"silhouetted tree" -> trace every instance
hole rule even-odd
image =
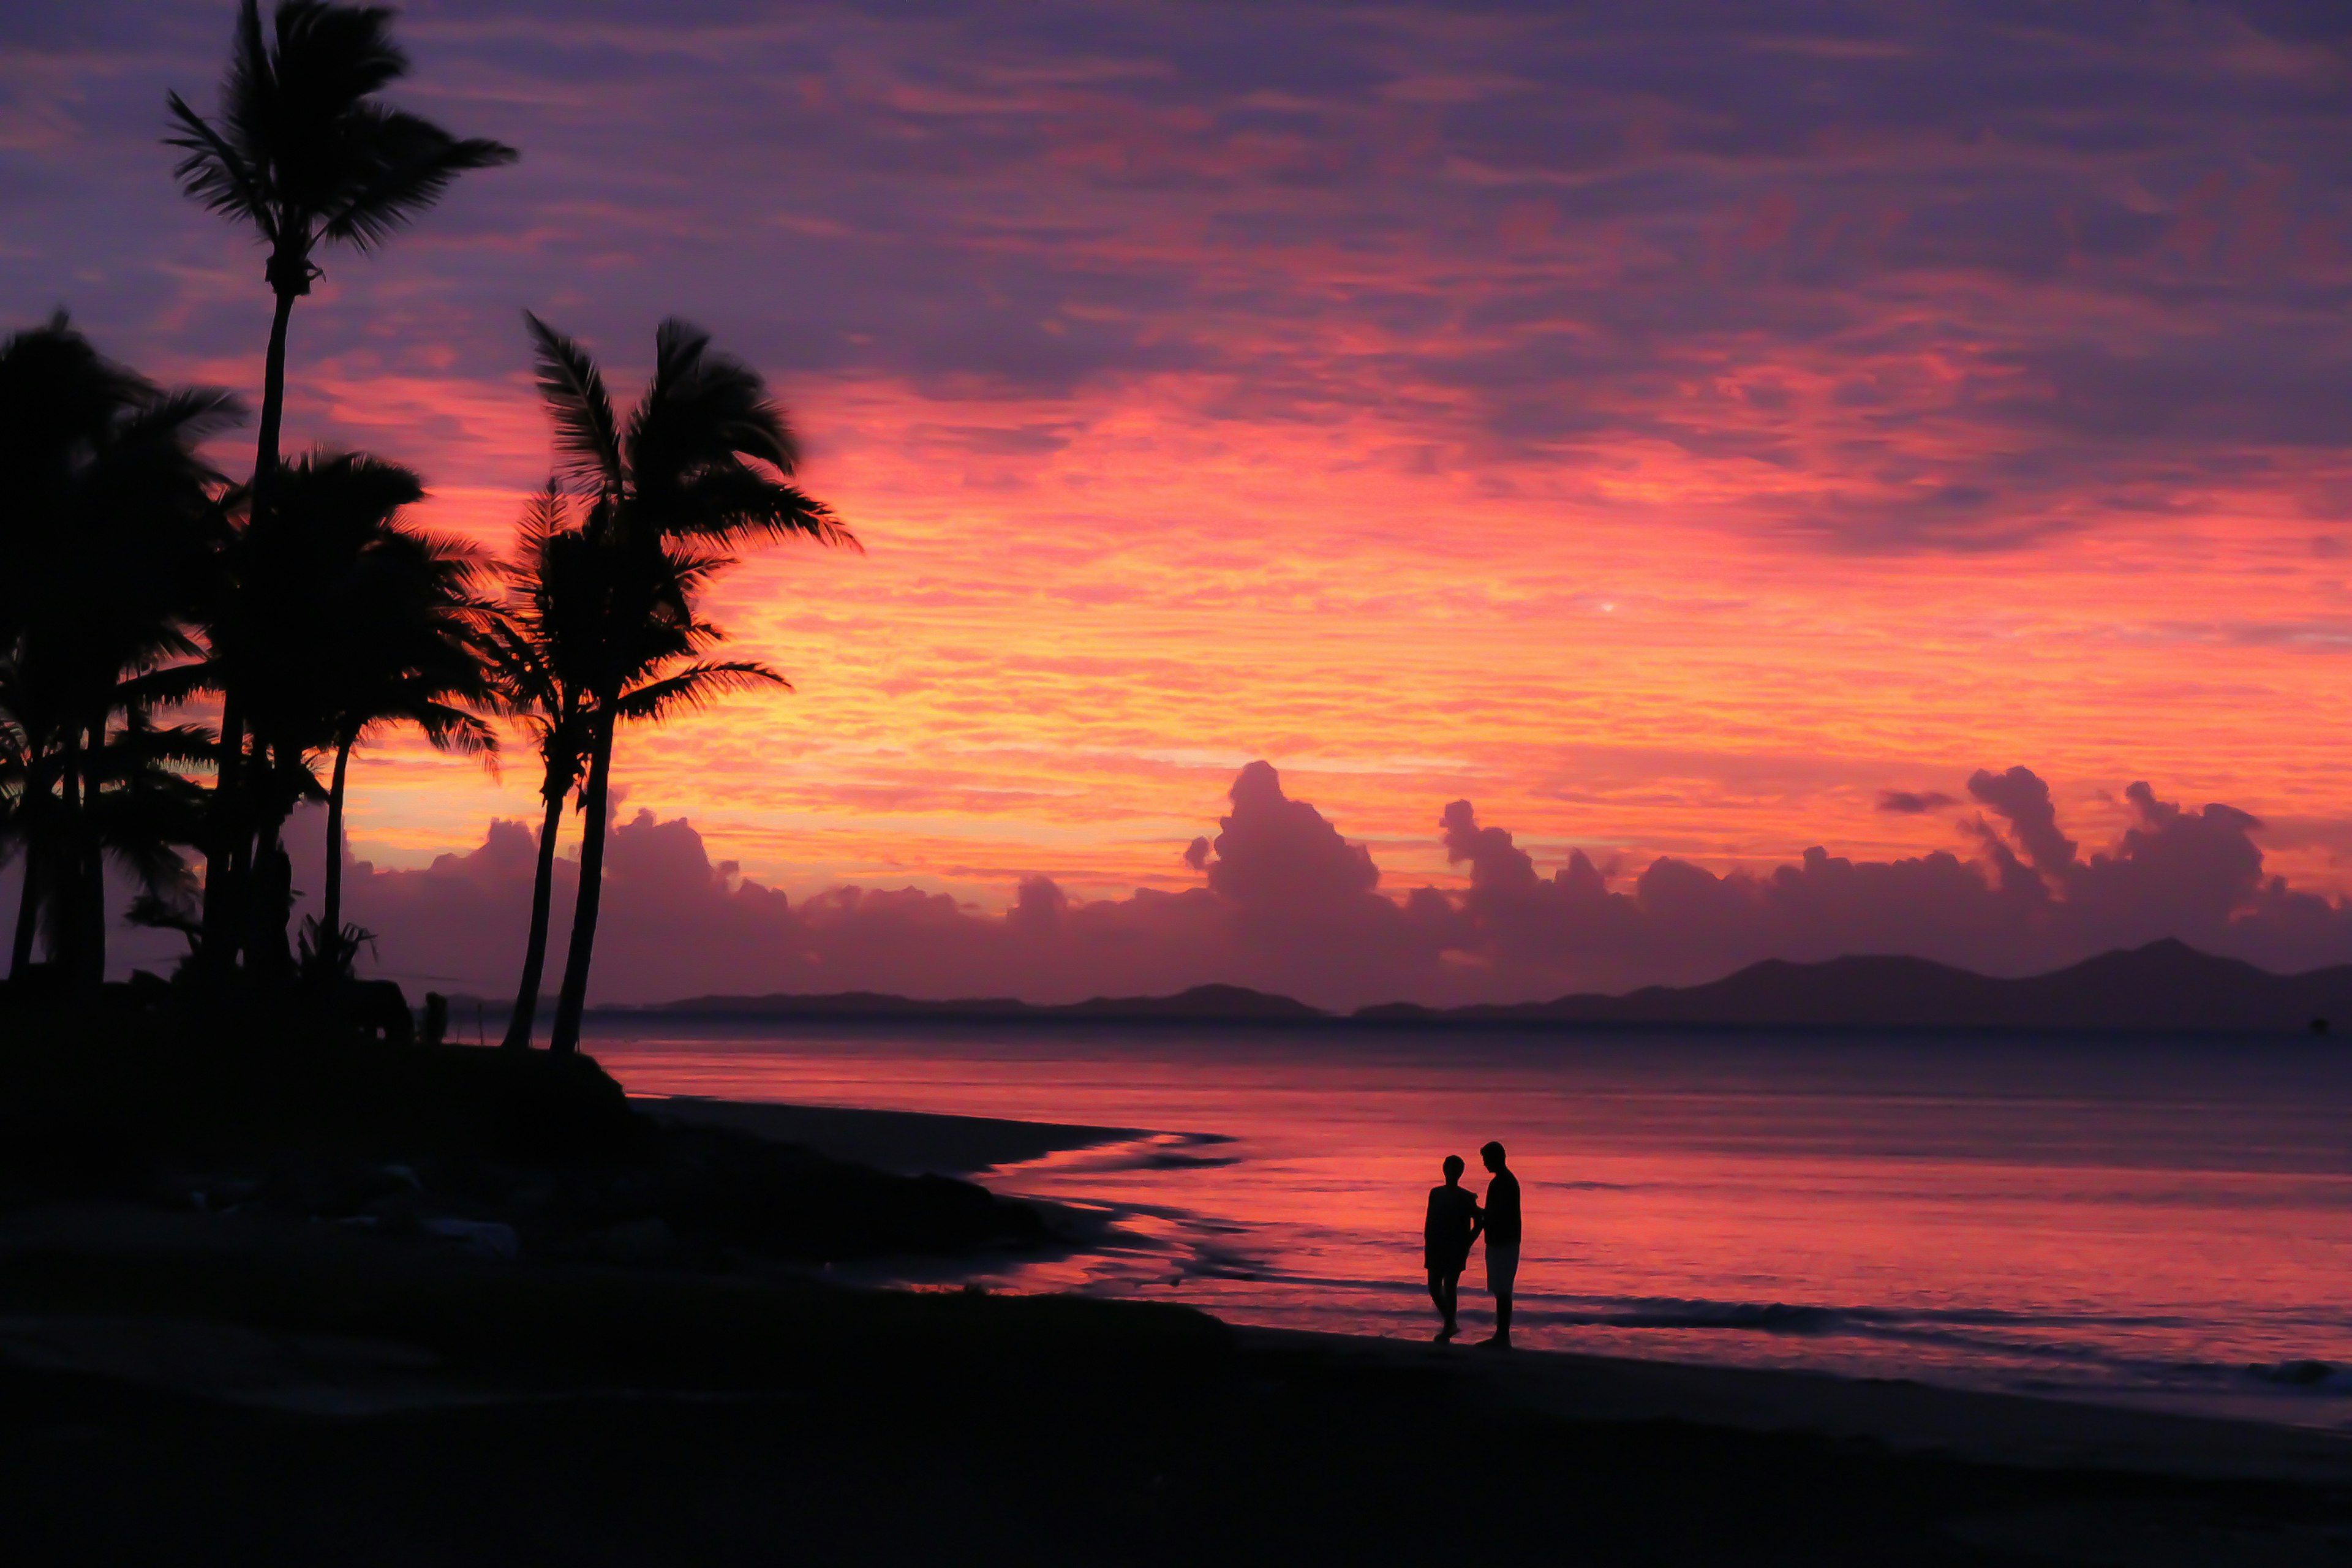
[[[487,754],[496,748],[487,723],[455,704],[488,696],[473,638],[480,607],[468,594],[475,565],[467,548],[405,527],[400,514],[425,494],[415,473],[364,454],[320,454],[284,467],[278,481],[279,502],[266,514],[248,513],[226,549],[218,595],[207,605],[208,685],[245,692],[252,751],[240,816],[254,824],[254,882],[247,901],[244,940],[248,968],[282,977],[293,965],[287,929],[294,892],[281,828],[297,803],[323,798],[328,805],[328,892],[309,947],[320,967],[332,973],[345,966],[352,943],[341,920],[342,800],[351,752],[374,728],[415,723],[440,748]],[[322,790],[315,766],[332,757],[332,783]]]
[[[788,423],[758,374],[740,362],[712,351],[708,335],[675,319],[660,324],[652,381],[625,426],[616,419],[598,366],[578,344],[527,314],[536,351],[537,379],[566,463],[564,475],[585,510],[578,530],[594,553],[600,632],[589,678],[581,879],[551,1046],[560,1053],[576,1049],[600,905],[612,752],[623,699],[651,640],[667,636],[680,657],[720,640],[721,633],[695,618],[691,599],[698,587],[733,562],[719,551],[746,539],[803,537],[855,548],[856,540],[830,511],[791,482],[800,457]]]
[[[329,632],[322,649],[318,708],[333,756],[328,795],[325,887],[322,906],[307,943],[318,970],[329,977],[348,973],[361,936],[341,921],[347,780],[353,749],[375,732],[404,725],[415,727],[436,750],[496,759],[496,735],[485,720],[458,704],[486,702],[492,697],[481,655],[486,608],[469,592],[476,564],[470,547],[404,528],[396,520],[388,520],[361,546],[350,569],[327,600]]]
[[[251,225],[268,251],[264,275],[274,300],[250,507],[264,515],[277,504],[287,336],[291,310],[320,273],[314,255],[329,243],[371,250],[433,205],[459,174],[513,162],[516,151],[490,140],[457,138],[425,119],[377,103],[373,96],[408,72],[408,58],[392,39],[389,9],[286,0],[275,11],[272,36],[266,36],[256,0],[242,0],[217,121],[206,121],[173,92],[168,101],[175,132],[165,141],[186,153],[174,171],[184,191],[215,212]],[[234,684],[224,689],[218,805],[225,816],[207,867],[204,927],[209,957],[226,963],[236,920],[231,908],[242,873],[228,842],[251,840],[236,816],[244,755],[245,693]]]
[[[683,660],[720,640],[717,629],[694,619],[687,606],[698,583],[724,564],[724,557],[700,557],[672,548],[650,563],[650,580],[620,591],[605,578],[617,564],[646,565],[566,521],[567,500],[552,480],[525,514],[519,559],[500,563],[508,597],[489,637],[492,676],[504,709],[535,734],[542,762],[542,818],[524,963],[504,1045],[528,1047],[535,1024],[551,911],[553,864],[562,806],[590,759],[594,681],[611,667],[622,671],[611,709],[616,721],[657,721],[680,707],[698,706],[724,691],[769,683],[791,689],[782,677],[756,662]],[[659,599],[666,612],[615,625],[608,613],[614,604]]]
[[[552,479],[530,505],[521,522],[518,556],[497,564],[504,585],[504,605],[486,634],[491,680],[504,711],[519,720],[534,736],[542,767],[542,816],[523,964],[503,1044],[511,1048],[528,1047],[533,1032],[551,913],[553,866],[562,808],[585,763],[588,741],[587,721],[598,636],[598,597],[583,579],[591,563],[586,538],[565,523],[565,496]]]
[[[209,739],[197,730],[155,731],[147,715],[183,689],[174,663],[198,652],[185,625],[207,580],[220,525],[219,477],[194,454],[199,442],[239,417],[235,399],[215,389],[167,392],[101,357],[63,316],[0,343],[0,467],[9,500],[0,510],[0,692],[13,784],[10,832],[25,848],[26,878],[11,952],[12,973],[29,963],[35,925],[45,919],[50,956],[79,984],[102,979],[106,934],[103,867],[110,857],[141,875],[152,893],[169,894],[184,873],[173,844],[188,842],[190,786],[168,764],[202,760]]]

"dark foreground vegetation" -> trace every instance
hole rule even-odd
[[[213,1014],[183,989],[110,987],[97,1003],[0,1005],[0,1194],[19,1202],[101,1199],[167,1209],[314,1221],[503,1256],[652,1262],[711,1268],[1052,1243],[1039,1212],[946,1177],[891,1175],[726,1127],[660,1123],[636,1110],[591,1058],[499,1048],[398,1044],[291,998],[281,1006]]]

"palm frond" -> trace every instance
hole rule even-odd
[[[680,709],[698,709],[719,695],[771,685],[792,690],[790,680],[761,664],[751,661],[698,662],[663,678],[647,682],[623,693],[614,705],[614,713],[623,720],[636,721],[663,720]]]
[[[569,458],[567,472],[581,484],[604,494],[617,491],[626,480],[621,442],[611,403],[598,366],[580,345],[526,310],[525,320],[535,344],[536,382],[556,426],[558,448]]]
[[[142,763],[209,764],[215,760],[218,739],[213,731],[203,726],[184,724],[163,727],[142,727],[120,731],[110,743],[109,751],[120,749],[128,760]]]
[[[277,215],[266,191],[263,176],[235,146],[174,92],[168,96],[168,109],[181,134],[164,137],[164,143],[186,153],[173,173],[184,194],[216,214],[253,221],[266,241],[275,245],[278,238]]]
[[[863,546],[828,507],[789,482],[776,480],[739,463],[709,467],[686,479],[668,510],[674,533],[713,538],[730,538],[747,533],[774,539],[807,537],[824,544],[863,553]]]
[[[436,751],[495,761],[499,750],[496,731],[482,717],[445,703],[430,701],[421,703],[406,717],[418,727]]]
[[[390,7],[331,4],[324,0],[281,0],[275,13],[275,83],[280,90],[298,89],[311,100],[307,107],[330,113],[354,105],[409,73],[410,60],[390,34],[394,13]],[[241,53],[260,55],[257,18],[241,29],[245,41]],[[256,10],[251,0],[247,0],[247,14]]]
[[[352,146],[364,149],[363,163],[332,205],[321,214],[319,231],[322,237],[348,243],[363,251],[373,248],[434,205],[460,174],[514,163],[520,154],[513,148],[486,138],[458,139],[418,116],[373,104],[358,104],[346,112],[343,130]]]

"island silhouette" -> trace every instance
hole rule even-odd
[[[1622,1025],[1900,1029],[2150,1031],[2327,1033],[2333,1020],[2352,1019],[2352,963],[2282,975],[2168,938],[2025,978],[1992,976],[1908,955],[1852,955],[1813,963],[1766,959],[1710,983],[1681,987],[1653,985],[1620,994],[1573,994],[1545,1001],[1442,1007],[1398,1001],[1341,1013],[1236,984],[1203,984],[1164,996],[1097,997],[1074,1003],[1037,1004],[1009,997],[928,999],[870,992],[698,996],[652,1005],[604,1006],[592,1011],[605,1016],[669,1016],[764,1021],[1221,1025],[1325,1029],[1556,1029]]]

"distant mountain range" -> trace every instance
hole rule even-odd
[[[1766,960],[1713,983],[1685,987],[1650,986],[1621,995],[1581,994],[1546,1002],[1439,1008],[1399,1002],[1337,1015],[1290,998],[1232,985],[1203,985],[1165,997],[1097,998],[1075,1004],[1038,1005],[1008,998],[933,1001],[870,993],[698,997],[653,1006],[596,1008],[603,1016],[662,1016],[751,1020],[928,1021],[942,1023],[1204,1024],[1375,1029],[1462,1028],[1552,1029],[1618,1024],[1783,1026],[2304,1032],[2352,1025],[2352,964],[2282,976],[2167,939],[2032,977],[2001,979],[1908,956],[1854,956],[1813,964]]]

